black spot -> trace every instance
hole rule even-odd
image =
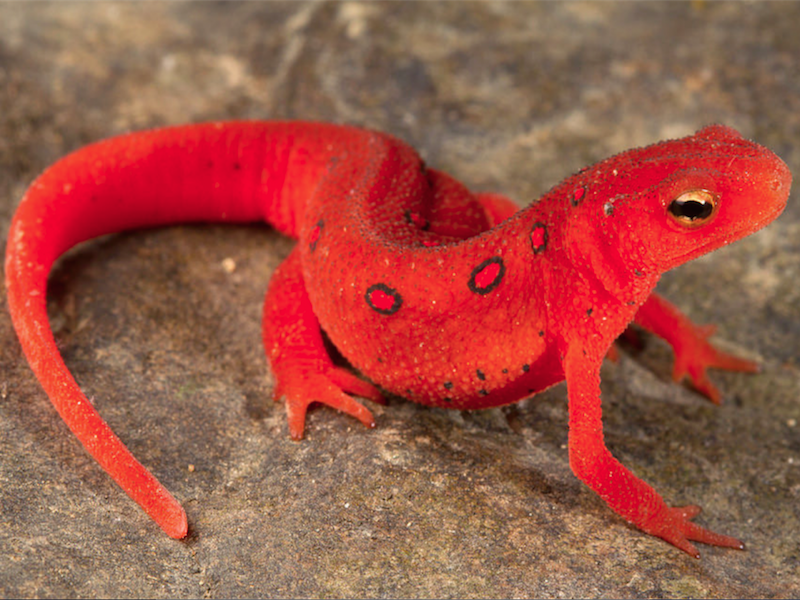
[[[481,380],[485,380],[486,378],[484,373],[480,370],[476,370],[477,377]]]
[[[468,286],[471,291],[481,295],[485,295],[492,291],[499,285],[503,278],[505,273],[505,266],[501,257],[495,256],[484,261],[474,268],[471,274],[468,282]],[[485,280],[487,273],[495,272],[491,280]],[[484,273],[488,269],[492,270]]]
[[[453,383],[449,381],[443,383],[443,385],[445,389],[450,390],[453,388]]]
[[[532,249],[535,255],[544,252],[547,246],[549,236],[547,226],[541,222],[535,222],[531,228],[529,236]]]
[[[488,395],[489,392],[488,391],[484,389],[481,389],[478,391],[479,395],[484,396]]]
[[[572,191],[570,199],[571,203],[573,207],[577,207],[585,196],[586,194],[586,187],[578,187]]]
[[[524,372],[528,372],[530,369],[530,365],[528,364],[524,364],[522,367],[522,371]]]
[[[365,300],[369,307],[377,312],[384,315],[391,315],[397,312],[400,308],[402,304],[402,298],[397,291],[382,283],[372,285],[368,288],[365,294]]]
[[[430,227],[430,223],[423,217],[418,213],[414,212],[413,214],[410,210],[405,210],[405,218],[407,223],[423,231],[427,231]]]
[[[589,317],[591,316],[593,312],[593,308],[588,308],[586,312],[588,318]]]
[[[309,248],[311,252],[315,251],[318,242],[321,236],[324,226],[324,222],[321,218],[312,230],[309,237]]]
[[[452,399],[449,397],[445,397],[442,399],[444,402],[451,403],[452,403]]]

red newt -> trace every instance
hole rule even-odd
[[[64,365],[49,325],[46,307],[46,278],[56,258],[85,239],[124,230],[191,222],[239,223],[264,221],[299,242],[271,279],[264,306],[263,339],[276,384],[275,398],[285,398],[291,438],[302,438],[308,404],[319,401],[374,427],[373,415],[353,395],[381,402],[382,390],[430,406],[477,409],[516,402],[566,379],[569,411],[569,462],[575,474],[627,521],[697,557],[693,542],[742,549],[740,540],[707,530],[691,520],[701,511],[698,506],[670,507],[655,490],[617,461],[603,444],[599,367],[617,338],[633,321],[666,339],[676,353],[675,380],[688,374],[694,387],[717,403],[721,395],[705,374],[709,367],[753,372],[755,364],[717,350],[707,340],[712,330],[697,326],[653,290],[663,272],[763,228],[782,212],[788,199],[792,175],[777,155],[721,125],[706,127],[691,136],[625,152],[579,171],[523,210],[501,195],[472,193],[452,177],[427,167],[411,147],[388,135],[352,127],[303,122],[228,122],[184,126],[130,134],[86,146],[52,165],[28,188],[9,231],[5,270],[9,309],[26,358],[58,412],[86,449],[119,485],[174,539],[187,535],[187,516],[179,503],[132,455],[94,409]],[[323,344],[322,330],[328,337],[366,381],[333,364]]]

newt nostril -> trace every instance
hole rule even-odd
[[[769,189],[775,193],[776,197],[780,199],[785,204],[788,199],[789,191],[792,181],[792,176],[791,172],[785,164],[778,159],[776,164],[771,168],[771,173],[766,177],[770,178],[765,182]]]
[[[792,177],[790,171],[786,167],[778,178],[776,176],[776,190],[786,190],[787,192],[791,185]]]

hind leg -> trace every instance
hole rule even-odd
[[[302,276],[299,252],[297,247],[273,274],[265,300],[262,332],[265,348],[276,382],[275,399],[285,398],[290,436],[297,440],[303,437],[307,407],[314,402],[322,403],[353,416],[369,427],[376,426],[371,412],[348,394],[350,393],[379,402],[383,401],[381,394],[373,385],[359,379],[350,372],[333,364],[324,346],[319,323],[313,311]]]

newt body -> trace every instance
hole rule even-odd
[[[570,418],[569,449],[572,470],[626,520],[696,556],[692,541],[741,548],[739,540],[711,532],[691,522],[699,507],[670,508],[657,493],[612,457],[603,443],[600,395],[600,364],[618,336],[634,320],[667,340],[676,351],[675,378],[688,374],[697,389],[717,402],[720,394],[705,375],[706,367],[753,371],[755,364],[717,351],[706,340],[711,331],[696,326],[652,290],[663,272],[760,229],[779,215],[787,201],[792,175],[776,155],[723,126],[708,126],[692,136],[622,153],[578,172],[522,211],[502,195],[474,194],[447,174],[426,167],[411,147],[387,135],[349,127],[310,123],[234,122],[177,127],[122,136],[83,148],[51,166],[28,190],[12,222],[6,257],[6,279],[10,311],[27,359],[61,416],[102,467],[174,538],[186,536],[187,522],[183,509],[112,433],[79,389],[60,356],[48,324],[45,300],[47,277],[53,262],[71,246],[94,237],[123,230],[191,222],[267,222],[299,243],[272,277],[265,301],[264,342],[276,383],[275,396],[286,398],[290,435],[302,438],[307,405],[320,401],[374,426],[371,412],[349,394],[381,401],[381,389],[427,405],[474,409],[509,404],[567,379]],[[375,386],[332,364],[322,342],[322,329],[339,350]]]

